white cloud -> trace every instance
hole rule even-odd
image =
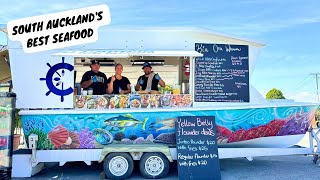
[[[283,95],[288,99],[293,99],[297,102],[316,102],[315,95],[316,94],[311,92],[305,91],[301,92],[295,93],[287,93]]]

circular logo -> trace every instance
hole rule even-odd
[[[46,75],[46,78],[40,78],[41,81],[46,81],[46,84],[49,90],[46,94],[47,97],[51,92],[56,95],[61,96],[61,102],[65,101],[64,100],[64,96],[68,95],[74,92],[72,87],[65,88],[64,85],[65,83],[63,78],[65,74],[65,70],[67,70],[71,72],[75,69],[74,68],[73,66],[69,64],[64,62],[64,57],[62,57],[62,63],[54,64],[56,65],[52,66],[48,63],[47,64],[49,67],[49,69]]]

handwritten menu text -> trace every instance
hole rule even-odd
[[[219,161],[218,154],[218,150],[216,136],[216,128],[214,118],[213,116],[182,116],[177,118],[176,125],[176,137],[178,169],[179,177],[186,179],[221,179]]]
[[[203,54],[203,57],[197,57],[195,60],[195,102],[249,102],[249,63],[248,46],[244,45],[209,44],[205,44],[195,43],[195,49],[196,51]]]

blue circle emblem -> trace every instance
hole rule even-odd
[[[48,63],[47,64],[49,67],[49,69],[46,75],[46,78],[40,78],[41,81],[46,81],[46,84],[49,90],[46,94],[47,97],[51,92],[56,95],[61,96],[61,102],[65,101],[64,100],[64,96],[68,95],[74,92],[72,87],[67,87],[69,88],[65,89],[63,80],[62,79],[62,78],[65,74],[65,70],[67,70],[71,72],[74,70],[74,66],[73,66],[70,64],[64,62],[65,57],[62,57],[62,63],[54,64],[56,65],[52,66]],[[57,77],[53,77],[56,73]]]

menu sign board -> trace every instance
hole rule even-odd
[[[196,180],[194,179],[209,180],[217,180],[221,179],[220,168],[218,154],[218,149],[216,137],[216,128],[215,121],[213,116],[182,116],[178,117],[175,125],[176,129],[176,138],[178,169],[179,179]]]
[[[238,45],[216,44],[209,44],[195,43],[195,49],[196,51],[203,54],[203,57],[197,57],[195,60],[195,79],[194,94],[195,92],[194,101],[197,102],[249,102],[249,66],[248,45]]]
[[[0,97],[0,169],[6,168],[11,166],[10,163],[11,138],[12,112],[12,98],[6,97]]]

